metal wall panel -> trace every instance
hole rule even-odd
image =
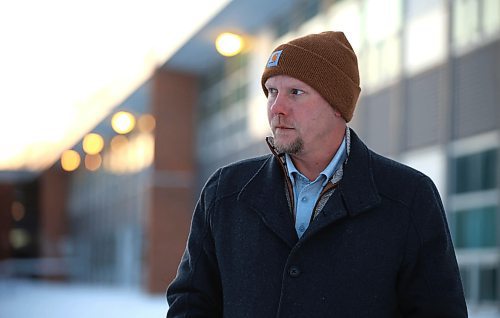
[[[362,105],[358,109],[359,118],[356,124],[361,126],[360,134],[370,148],[383,155],[393,155],[397,146],[399,132],[397,119],[398,113],[397,108],[400,107],[398,103],[397,86],[392,86],[374,93],[368,96],[364,97]]]
[[[497,128],[500,104],[499,103],[500,79],[498,74],[500,61],[500,44],[497,42],[479,49],[457,59],[455,63],[454,76],[454,103],[453,138],[457,139],[470,136]]]
[[[443,123],[440,110],[443,106],[443,94],[446,90],[443,67],[438,67],[415,76],[407,80],[406,103],[405,108],[404,126],[405,136],[403,146],[404,150],[409,150],[434,144],[439,141],[439,125]]]

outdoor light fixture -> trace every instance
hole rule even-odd
[[[222,55],[228,57],[234,56],[238,54],[242,51],[244,43],[243,38],[239,35],[232,33],[226,32],[220,34],[216,39],[215,43],[217,51]]]
[[[104,145],[104,141],[102,137],[98,134],[94,133],[90,133],[85,136],[83,140],[83,149],[87,154],[92,155],[98,154],[103,149]]]
[[[111,122],[112,127],[114,131],[120,134],[126,134],[133,130],[135,126],[135,118],[131,113],[123,111],[120,111],[113,115]]]
[[[70,172],[75,170],[79,167],[81,160],[80,156],[78,152],[74,150],[67,150],[62,153],[61,158],[61,165],[63,169],[64,170]]]

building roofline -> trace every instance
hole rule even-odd
[[[233,0],[197,32],[177,51],[170,57],[162,67],[170,69],[180,70],[196,74],[202,74],[210,69],[210,66],[223,61],[225,59],[216,50],[214,45],[215,39],[220,32],[232,32],[250,36],[255,34],[273,22],[277,18],[289,12],[296,2],[296,0]]]

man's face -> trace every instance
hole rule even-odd
[[[273,133],[274,139],[274,144],[278,152],[299,155],[320,151],[329,145],[335,135],[335,128],[339,129],[341,123],[345,123],[338,112],[334,110],[320,94],[307,84],[297,79],[284,75],[272,76],[266,81],[265,85],[268,91],[268,101],[267,106],[269,123]]]

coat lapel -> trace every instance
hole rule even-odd
[[[323,208],[322,210],[310,225],[302,238],[306,239],[317,232],[331,224],[347,216],[348,212],[343,202],[338,190],[335,191]]]
[[[332,223],[347,216],[354,217],[369,210],[382,202],[374,181],[371,165],[370,151],[351,129],[351,147],[348,159],[344,165],[344,172],[343,177],[337,188],[315,220],[311,224],[303,237],[304,239],[312,235]]]
[[[291,212],[286,197],[285,182],[284,177],[276,158],[272,155],[243,188],[238,196],[238,200],[247,205],[259,215],[265,225],[289,246],[290,248],[294,246],[298,239],[294,227]]]

